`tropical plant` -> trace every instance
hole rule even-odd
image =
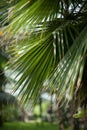
[[[9,12],[8,11],[11,6],[17,3],[18,0],[4,0],[0,2],[0,28],[2,25],[2,21],[5,20],[5,22],[8,18],[8,14]],[[8,23],[9,22],[4,23],[7,25]]]
[[[47,88],[43,85],[47,80],[49,86],[52,91],[56,91],[58,97],[58,101],[65,101],[73,99],[77,100],[77,105],[86,107],[87,99],[87,86],[86,88],[87,80],[87,43],[87,0],[53,0],[55,1],[49,0],[20,0],[16,5],[11,8],[10,16],[8,20],[9,24],[3,31],[5,38],[10,39],[9,51],[11,49],[12,57],[9,63],[13,70],[13,74],[16,70],[18,72],[17,77],[19,76],[19,79],[16,85],[15,90],[19,89],[19,95],[23,102],[28,101],[28,99],[32,98],[36,99],[43,88]]]

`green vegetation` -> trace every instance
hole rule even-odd
[[[42,108],[42,114],[44,117],[47,113],[47,111],[49,107],[50,103],[45,101],[46,102],[43,102],[41,106]],[[35,115],[39,116],[40,114],[40,105],[38,103],[36,106],[35,104],[34,113]]]
[[[0,130],[55,130],[53,129],[58,130],[58,126],[54,124],[48,124],[46,123],[42,124],[30,123],[26,123],[20,122],[18,123],[7,123],[3,126],[5,127],[0,128]]]

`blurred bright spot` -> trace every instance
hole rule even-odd
[[[0,37],[4,35],[2,34],[4,33],[0,32]]]

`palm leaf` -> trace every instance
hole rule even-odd
[[[78,85],[81,81],[86,57],[85,57],[87,49],[86,41],[87,33],[86,28],[87,20],[87,3],[86,1],[72,0],[65,1],[59,0],[60,1],[56,0],[54,2],[50,0],[44,1],[46,0],[30,0],[32,1],[26,0],[22,0],[16,4],[12,9],[12,14],[9,20],[10,24],[6,27],[5,33],[6,37],[9,37],[12,45],[13,50],[11,50],[11,54],[13,51],[13,55],[10,63],[11,63],[10,67],[12,67],[14,71],[18,71],[18,77],[20,74],[20,78],[16,85],[15,92],[18,88],[20,90],[19,95],[21,95],[21,98],[25,101],[29,98],[36,98],[36,97],[43,88],[43,84],[45,80],[51,76],[51,80],[52,90],[56,89],[58,90],[57,92],[59,96],[59,98],[66,96],[68,90],[69,93],[70,91],[70,95],[72,98],[74,92],[78,89],[74,87],[77,80]]]
[[[70,53],[68,52],[60,62],[56,68],[54,72],[54,77],[52,74],[51,80],[52,88],[55,89],[56,89],[55,87],[57,87],[57,92],[58,92],[59,97],[60,101],[64,96],[65,99],[65,97],[69,99],[69,96],[71,100],[73,96],[73,93],[78,90],[82,81],[80,80],[82,80],[83,70],[86,59],[86,55],[85,55],[87,51],[87,28],[84,28],[84,29],[79,36],[75,41],[73,45],[72,46],[69,51],[70,51]]]

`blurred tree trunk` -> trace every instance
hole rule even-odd
[[[39,97],[39,101],[40,111],[40,117],[42,121],[42,99],[43,98]]]
[[[59,107],[60,105],[57,106],[57,111],[58,123],[59,130],[65,130],[64,121],[63,114],[61,108]],[[58,104],[57,94],[56,97],[56,104]]]
[[[75,119],[73,116],[75,112],[76,114],[77,106],[76,102],[73,98],[70,105],[71,120],[71,124],[72,130],[80,130],[79,123],[79,119]]]
[[[25,110],[23,106],[21,107],[22,115],[22,119],[24,122],[28,122],[29,121],[27,112]]]
[[[59,130],[65,130],[63,118],[62,112],[60,108],[58,108],[57,112],[59,113],[57,113],[58,115],[59,124],[58,122],[59,127]]]
[[[0,103],[0,127],[4,126],[3,125],[3,121],[2,110],[2,105]]]
[[[84,119],[84,130],[87,130],[87,117],[85,118]]]
[[[74,119],[73,117],[72,122],[72,130],[80,130],[79,123],[78,119]]]
[[[50,108],[50,120],[52,124],[53,122],[53,100],[52,102],[53,98],[52,100],[53,96],[53,91],[51,95]]]
[[[0,93],[2,91],[2,85],[3,85],[4,75],[3,75],[3,72],[2,69],[0,68]],[[3,126],[3,116],[2,116],[2,103],[0,104],[0,127],[2,127]],[[0,66],[1,67],[1,66]]]

